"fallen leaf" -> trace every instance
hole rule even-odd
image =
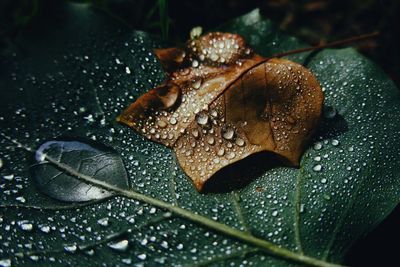
[[[298,166],[300,158],[320,119],[323,101],[323,93],[317,80],[312,73],[300,64],[285,59],[273,58],[268,60],[256,54],[246,44],[243,38],[237,34],[213,32],[187,42],[185,47],[161,49],[155,51],[169,77],[165,82],[140,97],[123,112],[117,119],[153,141],[163,144],[174,149],[181,167],[192,180],[197,190],[201,191],[205,183],[217,172],[223,168],[256,153],[264,151],[273,152],[289,166]]]

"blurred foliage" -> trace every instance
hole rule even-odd
[[[179,42],[185,41],[191,28],[199,25],[208,30],[224,22],[247,12],[257,7],[283,29],[296,36],[312,44],[316,44],[344,38],[378,30],[382,33],[378,39],[373,39],[357,44],[359,50],[379,63],[399,86],[400,82],[400,52],[399,48],[400,22],[398,14],[400,10],[400,1],[396,0],[313,0],[309,1],[303,0],[294,1],[288,0],[245,0],[226,0],[222,1],[206,0],[201,1],[189,0],[183,1],[171,0],[75,0],[72,2],[88,3],[131,26],[132,28],[139,29],[159,35],[164,38]],[[0,49],[10,44],[29,23],[41,9],[56,5],[60,0],[1,0],[0,5]]]

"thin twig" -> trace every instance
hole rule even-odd
[[[282,57],[294,54],[302,53],[304,52],[320,50],[325,48],[334,47],[340,46],[368,39],[377,37],[380,33],[377,31],[370,33],[352,37],[345,39],[331,42],[326,44],[322,44],[310,47],[302,48],[289,51],[276,54],[270,57]]]

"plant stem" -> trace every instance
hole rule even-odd
[[[55,166],[55,167],[79,180],[107,190],[112,191],[121,196],[147,203],[152,205],[169,211],[180,217],[196,223],[203,226],[254,246],[260,248],[260,251],[263,251],[273,256],[276,256],[291,261],[314,267],[342,267],[342,265],[335,264],[300,254],[278,246],[266,240],[258,238],[248,233],[236,229],[193,212],[179,207],[158,199],[130,190],[122,189],[118,187],[96,179],[90,176],[80,173],[75,169],[64,163],[58,161],[50,156],[43,154],[41,158]],[[9,137],[2,133],[0,133],[3,137],[27,151],[32,153],[33,149],[22,144],[16,140]]]
[[[339,46],[371,38],[377,37],[379,34],[379,32],[374,32],[357,36],[356,36],[345,39],[331,42],[332,43],[323,44],[315,46],[297,49],[289,51],[276,54],[275,54],[270,58],[277,57],[283,57],[289,55],[305,52],[318,50],[326,48]]]
[[[122,196],[150,204],[169,211],[181,217],[209,228],[257,247],[272,255],[278,256],[289,260],[311,266],[326,267],[338,267],[341,265],[330,263],[296,253],[284,248],[278,246],[268,241],[258,238],[243,231],[238,230],[200,215],[179,207],[170,204],[161,200],[144,195],[135,191],[123,189],[80,173],[66,164],[59,162],[55,159],[46,155],[45,154],[45,159],[56,167],[80,180],[102,188],[108,190],[112,191]]]

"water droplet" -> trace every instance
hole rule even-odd
[[[12,174],[8,175],[4,175],[3,178],[4,179],[10,181],[12,181],[14,179],[14,175]]]
[[[193,84],[193,88],[197,90],[198,89],[199,89],[202,83],[202,81],[203,80],[200,79],[196,80]]]
[[[208,114],[204,112],[199,112],[201,113],[196,114],[196,120],[198,124],[203,126],[207,124],[209,120]]]
[[[41,226],[40,229],[43,233],[49,233],[50,231],[50,227],[48,226]]]
[[[215,138],[211,136],[209,138],[208,136],[207,142],[208,144],[213,145],[215,144]]]
[[[18,197],[15,199],[21,203],[25,203],[26,201],[26,199],[22,196]]]
[[[158,119],[157,124],[160,128],[164,128],[168,125],[167,124],[164,120],[159,120]]]
[[[326,178],[322,178],[321,181],[321,183],[325,184],[327,181],[327,179]]]
[[[245,145],[245,141],[243,139],[239,138],[237,138],[235,142],[236,144],[237,145],[241,147]]]
[[[33,224],[26,220],[18,222],[18,224],[23,231],[32,231],[33,229]]]
[[[126,240],[122,240],[115,243],[109,243],[108,246],[109,247],[115,250],[120,251],[126,251],[129,245],[129,241],[125,239]]]
[[[0,259],[0,266],[5,267],[11,267],[11,260],[9,259]]]
[[[276,210],[275,209],[272,213],[272,216],[276,217],[278,215],[278,211]]]
[[[143,253],[144,254],[139,254],[137,257],[141,260],[145,260],[147,257],[147,255]]]
[[[93,256],[94,254],[94,250],[92,249],[88,250],[85,250],[85,254],[90,255],[88,256]]]
[[[33,261],[38,261],[39,259],[40,258],[36,255],[32,255],[28,257]]]
[[[213,61],[217,61],[219,57],[216,53],[212,53],[210,56],[210,59]]]
[[[233,152],[229,152],[226,156],[227,159],[231,159],[235,158],[236,154]]]
[[[318,142],[314,144],[314,149],[316,150],[320,150],[322,147],[322,143],[320,142]]]
[[[106,217],[106,218],[99,219],[97,222],[98,224],[105,227],[109,225],[109,218]]]
[[[192,62],[192,66],[193,68],[197,68],[199,66],[199,62],[197,60],[193,60]]]
[[[167,241],[162,241],[161,244],[162,247],[167,249],[169,246]]]
[[[235,132],[233,128],[228,126],[229,127],[223,127],[221,131],[222,135],[223,138],[228,140],[232,140],[234,138]]]
[[[334,138],[331,142],[332,145],[334,146],[338,146],[339,145],[339,141],[335,139]]]
[[[200,137],[199,136],[199,131],[197,129],[193,129],[192,131],[192,135],[196,138]]]
[[[314,166],[313,169],[314,171],[318,172],[322,170],[322,165],[318,164]]]
[[[219,156],[223,156],[225,154],[225,150],[222,146],[217,152],[218,157]]]
[[[169,121],[171,125],[175,125],[177,122],[176,118],[172,117],[171,117]]]
[[[299,212],[302,213],[305,211],[305,204],[300,204],[300,208]]]
[[[123,258],[125,259],[121,259],[121,260],[124,264],[131,265],[132,261],[132,259],[130,258]]]
[[[73,253],[77,251],[77,246],[75,245],[66,245],[68,246],[64,246],[64,249],[66,252]]]

